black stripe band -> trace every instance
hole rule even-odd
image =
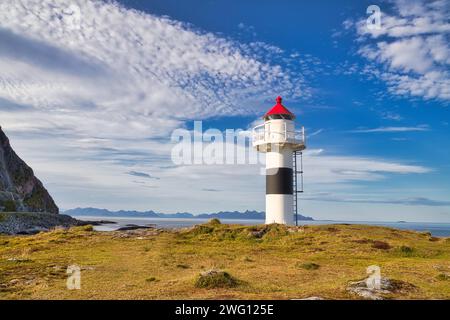
[[[289,168],[272,168],[266,170],[266,194],[293,194],[293,169]]]

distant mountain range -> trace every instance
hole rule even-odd
[[[113,217],[154,218],[197,218],[208,219],[212,218],[227,219],[252,219],[265,220],[265,213],[256,211],[248,211],[243,212],[233,211],[231,212],[227,211],[223,211],[215,213],[207,213],[196,215],[187,212],[170,214],[160,213],[149,211],[142,212],[138,211],[126,211],[122,210],[118,211],[110,211],[106,209],[90,208],[77,208],[64,211],[64,214],[72,216],[90,216]],[[298,217],[299,220],[306,220],[310,221],[314,220],[313,218],[300,215]]]

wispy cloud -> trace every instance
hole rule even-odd
[[[318,135],[324,131],[324,129],[319,129],[312,132],[313,133],[308,134],[308,137],[313,137],[317,135]]]
[[[359,133],[391,133],[412,132],[419,132],[428,131],[430,130],[429,126],[425,125],[419,125],[421,126],[409,127],[404,127],[400,126],[396,127],[393,126],[389,127],[382,127],[367,129],[357,129],[350,132]]]
[[[347,203],[356,203],[379,204],[392,204],[396,205],[417,206],[428,206],[437,207],[450,206],[450,201],[436,200],[431,199],[423,197],[417,197],[398,199],[357,199],[335,197],[331,197],[327,195],[317,195],[319,196],[307,197],[302,197],[301,200],[312,201],[334,202]]]
[[[400,115],[396,113],[389,111],[385,111],[387,112],[381,112],[381,117],[386,120],[390,120],[397,121],[403,120],[403,117]]]
[[[272,96],[274,92],[295,98],[301,97],[307,89],[302,76],[278,65],[271,57],[282,55],[282,50],[263,43],[244,44],[209,33],[203,32],[176,21],[125,8],[114,2],[79,0],[63,0],[23,1],[8,0],[0,2],[0,70],[0,97],[18,105],[30,106],[34,110],[11,115],[5,113],[5,108],[0,107],[3,125],[11,130],[30,131],[42,131],[54,129],[55,123],[76,135],[95,135],[99,137],[123,137],[144,138],[157,135],[163,136],[176,127],[183,125],[183,120],[254,112],[261,102]],[[80,28],[74,28],[65,17],[68,7],[78,5],[81,13]],[[250,108],[241,108],[242,104],[256,107]],[[21,116],[21,122],[14,121]]]
[[[450,100],[450,51],[448,37],[450,30],[450,24],[448,20],[450,13],[450,7],[447,0],[436,1],[418,0],[411,1],[399,0],[393,2],[393,9],[391,13],[384,9],[380,29],[368,29],[364,18],[355,24],[361,46],[358,53],[371,61],[382,66],[381,70],[370,68],[366,70],[387,83],[391,92],[400,95],[431,99]],[[347,27],[350,22],[346,20]]]
[[[149,174],[142,172],[134,171],[130,171],[126,173],[132,176],[144,178],[150,179],[154,179],[159,180],[160,178],[152,176]]]
[[[219,192],[222,190],[211,188],[203,188],[202,191],[211,192]]]
[[[305,172],[305,179],[315,184],[344,184],[350,182],[374,181],[387,179],[389,175],[396,174],[421,174],[431,172],[430,168],[418,165],[406,164],[399,162],[366,157],[329,155],[325,151],[321,150],[308,149],[303,153],[305,154],[304,161],[305,168],[309,168]]]

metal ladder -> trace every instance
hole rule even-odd
[[[295,225],[298,226],[298,193],[303,193],[304,180],[303,177],[303,155],[302,151],[294,151],[293,156],[293,189],[294,195],[293,199],[294,205]],[[297,155],[300,155],[300,170],[298,170],[298,162]],[[300,175],[300,184],[299,186],[298,175]]]

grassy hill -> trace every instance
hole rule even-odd
[[[387,299],[450,299],[450,238],[435,238],[427,233],[420,233],[373,226],[351,225],[331,225],[296,227],[222,225],[218,221],[190,228],[170,231],[154,229],[104,233],[92,231],[91,227],[78,227],[67,230],[57,230],[32,236],[0,236],[0,299],[259,299],[295,299],[318,296],[328,299],[355,299],[360,298],[347,291],[348,282],[367,278],[366,268],[371,265],[380,265],[382,275],[405,285],[403,289],[384,295]],[[232,281],[233,286],[218,288],[200,288],[196,285],[200,272],[211,269],[225,270]],[[74,264],[81,266],[81,290],[66,290],[66,267]]]

